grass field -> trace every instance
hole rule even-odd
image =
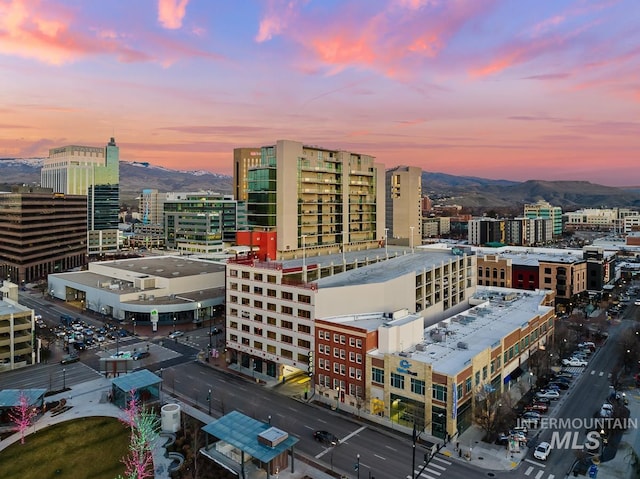
[[[121,459],[128,454],[129,436],[129,429],[116,418],[106,417],[89,417],[74,420],[51,426],[34,434],[26,435],[25,444],[17,442],[0,452],[0,478],[5,479],[37,479],[70,478],[113,479],[120,475],[124,475],[124,466]]]

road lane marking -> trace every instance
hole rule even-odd
[[[386,448],[391,450],[393,451],[397,451],[397,449],[387,445],[385,445]]]
[[[589,373],[592,375],[596,374],[595,373],[595,370],[593,370]]]
[[[549,474],[548,479],[554,479],[555,477],[555,475],[553,474]]]
[[[546,466],[546,465],[536,461],[526,458],[525,457],[525,461],[526,461],[539,467],[545,468]]]
[[[373,455],[378,458],[386,461],[386,458],[382,456],[375,454]]]
[[[540,479],[544,473],[544,472],[545,471],[541,470],[536,474],[535,479]]]
[[[340,442],[344,442],[366,429],[366,426],[362,426],[362,427],[351,433],[342,439],[341,438]]]
[[[525,475],[528,476],[529,476],[534,469],[533,466],[529,466],[525,472]]]
[[[437,456],[435,456],[431,459],[434,460],[436,460],[443,463],[447,465],[451,465],[452,463],[453,462],[449,461]]]
[[[601,378],[604,374],[604,372],[600,372],[599,375]]]

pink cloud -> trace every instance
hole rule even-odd
[[[301,2],[294,0],[268,0],[266,12],[260,22],[258,32],[255,38],[256,42],[261,43],[270,40],[275,36],[282,34],[290,23],[294,20],[297,15],[298,7]]]
[[[186,7],[190,0],[158,0],[158,21],[164,28],[171,29],[177,29],[181,28],[184,17],[186,13]]]

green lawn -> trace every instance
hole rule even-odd
[[[88,417],[65,422],[25,436],[25,444],[15,443],[0,452],[0,476],[4,479],[31,479],[70,478],[113,479],[120,475],[124,475],[124,466],[121,459],[128,454],[129,436],[129,429],[116,418],[104,417]]]

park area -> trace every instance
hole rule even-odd
[[[27,436],[24,444],[17,442],[0,452],[0,469],[2,479],[27,479],[72,478],[112,479],[124,475],[125,467],[122,460],[128,453],[130,430],[125,424],[113,417],[87,417],[56,424]]]

